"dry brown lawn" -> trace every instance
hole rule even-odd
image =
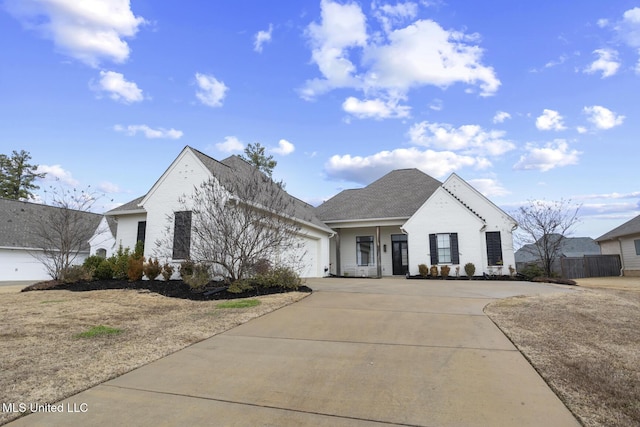
[[[585,426],[640,426],[640,286],[626,286],[620,282],[602,281],[600,287],[597,280],[586,283],[590,289],[565,294],[546,296],[518,297],[498,301],[490,305],[484,310],[513,342],[567,406]]]
[[[254,307],[237,309],[218,309],[217,305],[228,301],[193,301],[170,298],[152,293],[140,293],[134,290],[117,290],[82,292],[58,291],[9,292],[5,289],[0,295],[0,403],[52,403],[81,391],[252,319],[304,298],[308,293],[295,292],[257,297],[262,303]],[[77,334],[99,325],[120,329],[123,333],[91,338],[76,338]],[[13,414],[0,412],[0,424],[17,417]]]

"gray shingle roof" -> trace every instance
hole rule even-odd
[[[138,211],[143,209],[139,205],[142,200],[145,196],[141,196],[116,208],[110,210],[104,215],[115,215],[131,211]]]
[[[37,221],[41,221],[49,215],[52,210],[56,210],[61,208],[41,204],[12,200],[0,198],[0,247],[25,248],[36,248],[40,246],[38,236],[33,233],[34,226],[32,225]],[[83,218],[91,222],[91,235],[86,236],[86,246],[81,249],[88,250],[89,248],[88,241],[98,226],[102,218],[102,215],[88,212],[83,212]]]
[[[596,241],[603,241],[625,236],[629,235],[640,234],[640,215],[639,215],[619,226],[608,232],[596,239]]]
[[[316,208],[316,215],[325,222],[347,220],[390,218],[407,218],[413,215],[436,190],[442,183],[417,169],[401,169],[392,171],[362,189],[353,189],[345,190],[328,200]]]
[[[554,238],[562,238],[558,253],[559,256],[572,257],[581,257],[585,255],[600,255],[601,253],[600,247],[595,240],[589,237],[563,237],[558,234],[553,234]],[[516,262],[532,262],[538,259],[538,253],[534,244],[526,244],[515,252],[515,258]]]

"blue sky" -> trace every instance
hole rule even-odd
[[[61,185],[104,191],[103,206],[108,209],[146,193],[186,144],[219,159],[241,152],[246,144],[260,142],[279,161],[273,177],[284,180],[290,193],[315,205],[344,189],[364,186],[392,169],[416,167],[443,181],[454,171],[508,212],[529,200],[566,198],[583,205],[575,235],[597,237],[640,213],[640,185],[632,171],[638,171],[640,123],[640,5],[633,1],[535,2],[494,1],[476,2],[421,0],[401,2],[308,0],[271,2],[252,0],[179,2],[174,0],[0,0],[0,152],[25,149],[49,176],[40,186]]]

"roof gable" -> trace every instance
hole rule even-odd
[[[617,238],[622,237],[629,235],[640,234],[640,215],[639,215],[608,232],[596,239],[596,241],[603,241]]]
[[[415,168],[394,170],[363,188],[345,190],[325,202],[316,208],[317,216],[325,222],[351,220],[394,218],[408,218],[413,215],[436,190],[440,186],[441,182]]]

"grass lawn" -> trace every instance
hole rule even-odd
[[[246,300],[228,300],[228,308],[219,308],[220,301],[195,301],[165,297],[157,294],[132,290],[111,290],[84,292],[57,291],[8,292],[10,289],[0,289],[0,317],[2,324],[0,331],[0,403],[53,403],[204,339],[303,298],[309,294],[304,291],[261,296]],[[20,414],[0,412],[0,425],[16,417]]]
[[[567,406],[585,426],[640,426],[640,278],[629,281],[617,280],[622,278],[606,278],[609,280],[578,280],[578,285],[589,286],[581,292],[548,296],[516,297],[498,301],[486,307],[484,312],[497,324],[529,361]]]

